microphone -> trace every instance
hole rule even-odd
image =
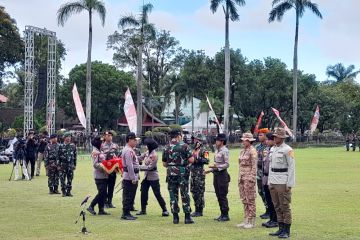
[[[80,205],[81,206],[86,203],[91,196],[89,195],[87,195],[83,200]]]

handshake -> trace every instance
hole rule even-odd
[[[209,165],[209,169],[205,170],[204,169],[204,174],[207,174],[213,172],[215,170],[217,170],[217,168],[215,164],[211,164],[213,165]]]

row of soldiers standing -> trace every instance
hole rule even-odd
[[[49,194],[60,194],[58,188],[60,179],[62,197],[72,197],[72,182],[74,175],[74,170],[76,169],[77,157],[77,150],[75,144],[71,142],[71,134],[66,132],[63,136],[64,140],[62,144],[58,143],[58,138],[57,134],[52,134],[50,137],[49,142],[45,148],[44,157],[44,162],[47,173],[48,179]]]

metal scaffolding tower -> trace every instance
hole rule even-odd
[[[35,27],[31,26],[25,26],[24,37],[25,35],[25,77],[24,100],[24,135],[26,135],[33,126],[33,116],[34,82],[34,38],[35,34],[47,36],[48,38],[48,48],[47,71],[47,104],[46,117],[47,129],[50,134],[55,132],[55,120],[56,78],[56,46],[57,44],[56,33],[48,30]]]

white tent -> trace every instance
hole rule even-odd
[[[194,132],[201,132],[206,131],[207,127],[208,118],[207,117],[207,113],[205,112],[201,112],[203,113],[199,113],[196,117],[195,115],[194,124]],[[182,125],[182,127],[183,129],[188,131],[191,132],[192,128],[192,121],[189,122],[189,123]],[[215,123],[208,123],[209,131],[210,133],[212,129],[216,129],[217,128]],[[213,113],[209,113],[209,119],[214,119],[214,115]]]

